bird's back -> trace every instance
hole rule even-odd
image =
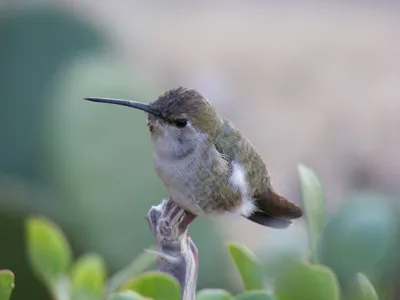
[[[215,143],[217,149],[225,160],[231,165],[234,163],[239,164],[243,169],[245,173],[245,178],[252,190],[257,190],[262,191],[266,189],[271,188],[270,177],[264,162],[260,155],[249,140],[241,134],[241,132],[234,127],[229,121],[225,120],[220,132],[217,136]],[[229,172],[233,171],[231,168]]]

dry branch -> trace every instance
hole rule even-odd
[[[181,286],[181,294],[183,300],[195,300],[196,287],[198,270],[198,251],[187,230],[189,225],[196,217],[183,209],[176,205],[171,201],[163,200],[158,206],[152,206],[147,215],[147,219],[153,234],[155,236],[157,247],[156,251],[148,250],[158,255],[158,270],[170,274],[178,280]]]

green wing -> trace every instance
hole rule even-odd
[[[215,139],[214,143],[217,150],[227,162],[231,162],[236,158],[238,151],[238,143],[240,142],[240,138],[239,134],[235,128],[230,124],[230,122],[225,120],[221,129],[218,133]]]
[[[253,189],[252,195],[258,210],[246,218],[261,225],[276,228],[285,228],[292,223],[289,220],[301,217],[303,212],[300,207],[273,191],[268,173],[264,162],[250,142],[245,138],[241,136],[240,132],[228,121],[224,121],[223,125],[215,140],[215,146],[217,150],[225,160],[229,163],[230,173],[232,172],[231,162],[235,160],[242,164],[247,171],[246,177]]]

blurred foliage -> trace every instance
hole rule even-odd
[[[318,300],[322,299],[329,300],[339,300],[339,290],[336,277],[328,268],[320,265],[313,265],[298,261],[288,264],[277,279],[275,285],[275,292],[277,299],[282,300],[302,299],[313,300]]]
[[[399,239],[398,208],[388,199],[380,194],[370,192],[355,195],[340,208],[338,212],[329,219],[325,228],[319,251],[319,258],[322,263],[332,268],[337,275],[344,289],[350,284],[357,273],[362,272],[369,278],[381,296],[385,296],[393,287],[393,282],[399,257]]]
[[[369,280],[364,274],[360,273],[358,273],[355,277],[355,278],[344,293],[344,299],[347,300],[378,300],[378,297],[374,288]]]
[[[11,271],[7,270],[0,270],[0,299],[2,299],[6,300],[10,298],[12,290],[13,290],[14,286],[14,275]]]
[[[322,187],[315,173],[304,165],[300,164],[298,168],[300,176],[302,196],[303,201],[305,209],[307,212],[306,218],[307,218],[308,233],[309,233],[308,237],[310,244],[311,259],[314,263],[316,260],[316,256],[317,246],[324,227],[326,208],[326,206],[323,192]]]
[[[269,294],[264,291],[249,291],[236,296],[236,297],[232,298],[235,300],[274,300],[275,298],[273,295]]]
[[[122,269],[117,272],[109,279],[105,288],[105,294],[110,294],[118,290],[125,282],[127,278],[132,278],[153,266],[155,262],[154,255],[146,251],[141,252],[133,261]]]
[[[27,233],[28,257],[31,265],[38,277],[40,277],[45,283],[54,288],[62,284],[68,271],[71,261],[71,251],[68,243],[59,228],[54,224],[47,220],[33,217],[27,220]]]
[[[99,255],[90,253],[79,258],[72,267],[71,274],[71,299],[96,299],[100,298],[103,293],[103,287],[107,276],[106,273],[106,268],[103,259]]]
[[[138,293],[144,297],[156,300],[179,300],[181,292],[180,290],[180,286],[177,280],[169,275],[161,272],[148,272],[140,275],[130,281],[123,286],[122,290],[131,290]]]
[[[126,292],[122,292],[116,293],[111,295],[107,300],[145,300],[145,298],[138,294],[132,291],[124,291]]]
[[[233,244],[229,244],[228,247],[231,256],[243,280],[245,290],[255,290],[262,289],[264,285],[263,271],[260,264],[254,254],[244,247],[239,245]]]
[[[79,54],[96,49],[102,45],[103,39],[95,30],[74,16],[60,10],[44,7],[16,11],[12,9],[8,10],[4,9],[0,11],[0,42],[1,46],[0,65],[0,97],[1,101],[0,118],[1,122],[0,133],[2,143],[0,159],[0,169],[2,173],[19,178],[28,179],[32,184],[43,185],[48,184],[47,172],[46,149],[49,137],[46,132],[48,110],[54,103],[49,92],[54,82],[54,76],[64,65],[69,63]]]
[[[198,300],[228,300],[232,299],[232,295],[228,292],[224,290],[220,289],[203,289],[197,293],[196,298]]]
[[[3,242],[0,251],[0,264],[12,269],[19,275],[18,284],[20,288],[16,290],[13,297],[23,299],[42,299],[46,297],[38,287],[21,251],[24,247],[23,215],[29,212],[39,212],[52,216],[61,216],[67,204],[62,197],[54,196],[60,192],[55,190],[47,171],[51,163],[47,158],[47,147],[51,138],[46,132],[49,125],[46,121],[53,102],[49,92],[54,82],[54,74],[71,61],[78,54],[96,49],[103,43],[102,38],[95,30],[71,14],[49,7],[35,7],[19,10],[2,6],[0,13],[0,140],[0,207],[2,212],[0,216],[0,227],[8,230],[0,230]]]
[[[200,289],[197,294],[197,299],[206,300],[251,299],[290,300],[340,300],[370,300],[387,299],[385,292],[392,286],[388,282],[383,286],[379,276],[383,274],[377,266],[377,262],[385,259],[385,255],[394,255],[390,251],[382,251],[381,248],[389,250],[388,239],[392,238],[392,234],[382,235],[386,229],[385,224],[397,225],[390,217],[392,211],[383,205],[381,198],[378,206],[374,207],[374,216],[379,220],[371,230],[377,230],[373,238],[381,237],[379,247],[364,240],[364,234],[358,234],[366,225],[364,218],[359,217],[354,224],[346,219],[348,211],[339,210],[328,222],[318,243],[320,251],[319,264],[309,255],[302,258],[283,259],[278,262],[279,268],[274,277],[274,285],[267,284],[262,264],[250,250],[237,244],[228,244],[228,250],[244,285],[245,292],[235,296],[222,289]],[[118,280],[112,277],[107,279],[105,264],[98,254],[85,254],[71,264],[70,247],[63,233],[53,222],[41,217],[31,217],[26,220],[27,242],[27,252],[32,267],[56,299],[97,300],[105,298],[110,299],[131,299],[180,300],[180,286],[176,279],[167,274],[151,271],[143,272],[151,266],[145,256],[130,265],[135,271],[123,270],[116,274]],[[325,201],[320,188],[310,182],[318,183],[316,173],[302,165],[299,169],[300,182],[307,183],[303,188],[303,194],[308,195],[315,201]],[[336,230],[330,240],[342,245],[330,250],[333,254],[326,249],[327,245],[330,222],[338,222],[347,228],[339,234]],[[322,213],[314,208],[323,206],[310,202],[304,209],[309,223],[317,222],[314,218],[320,220]],[[337,262],[333,259],[341,255],[339,260],[350,264],[349,259],[355,260],[356,253],[361,253],[361,257],[346,268],[341,268],[341,264],[329,266],[323,264],[324,261]],[[12,287],[12,273],[3,273],[0,277],[1,288],[8,287],[9,291]],[[354,212],[359,200],[350,202],[350,212]],[[355,247],[354,251],[340,252],[343,247]],[[365,252],[373,261],[368,263],[362,259]],[[376,281],[370,281],[368,277],[362,273],[365,269]],[[381,296],[379,297],[374,284],[380,287]],[[358,239],[359,245],[353,244],[352,239]],[[309,226],[309,234],[315,232]],[[377,198],[371,198],[373,204]],[[371,219],[372,215],[364,214]],[[5,279],[4,274],[11,277]],[[328,248],[335,247],[332,243]],[[387,222],[381,222],[383,217]]]

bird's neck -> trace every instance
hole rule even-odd
[[[154,155],[161,160],[177,161],[182,159],[186,159],[193,156],[198,155],[200,151],[204,148],[207,142],[208,138],[207,134],[201,134],[195,137],[195,138],[183,141],[179,141],[174,139],[163,138],[161,137],[157,139],[153,140],[154,151]]]

